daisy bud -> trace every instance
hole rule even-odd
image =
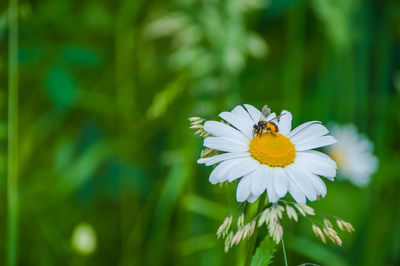
[[[286,210],[288,218],[291,219],[295,220],[297,223],[298,219],[297,213],[294,208],[288,205],[286,205]]]

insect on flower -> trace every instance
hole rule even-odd
[[[269,133],[274,136],[276,136],[278,132],[279,134],[279,130],[278,125],[271,121],[278,119],[282,116],[284,115],[284,113],[281,115],[279,115],[273,118],[268,121],[265,121],[265,118],[262,113],[261,116],[260,121],[256,124],[253,125],[253,138],[255,135],[261,137],[263,133]]]

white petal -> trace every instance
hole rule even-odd
[[[244,152],[248,151],[249,147],[247,144],[234,139],[223,137],[206,137],[204,141],[204,146],[213,149],[221,151],[230,152]]]
[[[204,130],[213,135],[214,136],[221,137],[225,137],[239,140],[244,143],[249,143],[249,139],[242,134],[241,132],[234,128],[228,125],[221,122],[213,121],[206,121],[204,125]]]
[[[311,121],[304,123],[295,128],[293,131],[291,131],[288,137],[290,138],[306,127],[312,124],[321,124],[321,122],[319,121]]]
[[[293,135],[290,139],[291,141],[294,145],[306,143],[312,140],[320,137],[325,135],[329,133],[328,129],[324,126],[322,124],[314,123],[315,124],[311,124],[298,132],[297,134]]]
[[[217,165],[213,170],[210,175],[209,180],[212,184],[216,184],[217,183],[222,181],[220,180],[223,180],[229,171],[234,165],[239,164],[242,162],[243,158],[241,156],[240,158],[236,158],[224,161]]]
[[[327,155],[321,152],[313,150],[306,150],[308,151],[304,151],[298,152],[296,153],[296,157],[303,157],[308,159],[309,160],[321,163],[323,163],[332,167],[336,169],[337,167],[337,165],[335,161],[333,160]]]
[[[250,194],[249,198],[247,200],[248,202],[253,203],[258,199],[259,195],[258,196],[256,195]]]
[[[274,112],[272,113],[265,118],[265,121],[269,121],[275,118],[276,117],[276,113]]]
[[[330,136],[324,136],[317,138],[310,141],[306,143],[300,144],[295,146],[296,151],[303,151],[317,148],[330,145],[336,143],[337,141],[334,137]]]
[[[277,194],[274,188],[272,181],[272,179],[269,179],[268,182],[267,186],[267,190],[268,198],[269,202],[274,203],[276,203],[280,198]]]
[[[313,161],[303,156],[296,156],[294,163],[299,168],[317,175],[320,175],[326,177],[331,180],[336,176],[336,168],[321,161]]]
[[[265,170],[267,169],[264,165],[260,165],[256,171],[252,172],[252,178],[251,193],[254,195],[261,195],[266,189],[267,184],[270,173],[267,171]]]
[[[262,113],[256,108],[253,106],[248,104],[244,104],[254,123],[255,124],[259,122],[263,117]]]
[[[318,195],[322,195],[320,196],[325,197],[327,190],[325,183],[317,176],[309,172],[298,167],[297,165],[293,164],[292,163],[291,167],[304,178],[307,178],[313,187],[317,194]]]
[[[231,112],[232,113],[242,117],[246,119],[251,119],[252,121],[252,119],[249,114],[242,106],[239,105],[235,107]]]
[[[279,132],[284,135],[287,136],[289,135],[291,128],[292,118],[292,114],[289,112],[285,110],[284,109],[281,113],[281,117],[279,120],[278,126],[279,128]]]
[[[265,177],[266,175],[266,182],[267,180],[266,188],[268,196],[268,201],[272,203],[276,203],[280,198],[276,192],[273,182],[273,171],[271,167],[264,165],[264,171],[266,172]]]
[[[276,192],[279,197],[280,198],[284,197],[286,194],[288,190],[288,184],[289,178],[283,169],[283,168],[278,167],[274,167],[273,169],[272,167],[273,184]]]
[[[308,178],[301,173],[303,172],[298,171],[291,165],[288,166],[284,168],[290,178],[291,182],[295,184],[301,189],[304,194],[309,200],[313,201],[317,199],[317,195],[315,190]]]
[[[234,114],[229,112],[222,112],[219,116],[226,121],[241,131],[244,135],[250,139],[253,137],[252,134],[253,127],[254,123],[253,122],[250,118],[248,119],[245,118],[239,115]]]
[[[295,183],[290,182],[289,185],[289,192],[293,198],[294,198],[296,202],[305,204],[306,202],[306,198],[304,194],[299,187],[294,184]]]
[[[241,179],[238,185],[236,194],[236,198],[238,202],[242,202],[246,201],[249,197],[251,192],[251,186],[252,180],[250,176],[248,175]]]
[[[205,163],[206,166],[209,166],[229,159],[241,157],[246,157],[250,156],[250,153],[248,152],[240,152],[236,153],[225,153],[221,154],[206,158],[201,158],[196,162],[200,164]]]
[[[326,193],[327,193],[327,189],[325,184],[321,179],[321,178],[313,174],[309,173],[305,171],[305,175],[306,173],[310,180],[314,188],[317,193],[317,195],[322,195],[320,196],[325,197]]]
[[[241,160],[240,165],[239,163],[235,165],[231,168],[226,176],[226,178],[230,183],[238,178],[248,174],[252,172],[258,168],[260,164],[258,161],[250,157],[246,157]]]

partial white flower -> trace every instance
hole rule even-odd
[[[314,202],[320,194],[323,198],[327,191],[324,182],[319,178],[319,174],[331,180],[336,176],[336,163],[328,156],[322,152],[311,150],[336,143],[336,139],[328,135],[329,131],[318,120],[305,123],[292,130],[292,114],[286,110],[282,111],[280,119],[273,120],[279,130],[278,134],[266,132],[259,136],[253,136],[253,125],[258,123],[262,115],[260,111],[251,105],[245,104],[245,109],[241,106],[237,106],[230,112],[222,112],[219,116],[230,124],[214,121],[206,121],[203,129],[212,135],[204,139],[204,146],[224,153],[212,157],[199,159],[197,163],[203,163],[208,166],[218,164],[210,175],[209,180],[213,184],[240,179],[237,189],[236,197],[239,202],[247,201],[254,202],[266,190],[270,202],[276,202],[289,192],[298,203],[305,203],[307,199]],[[276,117],[274,112],[264,119],[268,121]]]
[[[95,251],[97,246],[97,238],[96,233],[94,229],[90,224],[84,223],[79,223],[74,229],[71,239],[71,244],[75,251],[83,255],[89,255]]]
[[[372,174],[376,171],[378,164],[378,160],[373,154],[373,145],[369,139],[366,136],[358,134],[356,127],[350,124],[341,126],[337,125],[332,126],[331,130],[334,137],[338,139],[338,144],[331,146],[327,149],[327,153],[334,158],[338,165],[338,171],[341,178],[347,179],[356,185],[361,187],[365,186],[370,182]]]

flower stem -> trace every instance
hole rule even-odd
[[[249,266],[251,263],[253,255],[255,248],[258,232],[258,228],[257,225],[253,236],[250,240],[249,245],[249,246],[245,263],[245,266]],[[266,193],[264,193],[260,196],[257,209],[257,215],[261,212],[265,204]]]
[[[18,75],[18,0],[10,0],[9,3],[8,15],[9,23],[9,57],[8,88],[9,92],[8,99],[8,158],[7,181],[7,201],[8,205],[7,218],[7,266],[15,266],[17,262],[18,214],[18,147]]]
[[[284,258],[285,266],[288,266],[287,260],[286,251],[284,243],[284,240],[282,236],[281,243],[282,241],[282,246]]]

